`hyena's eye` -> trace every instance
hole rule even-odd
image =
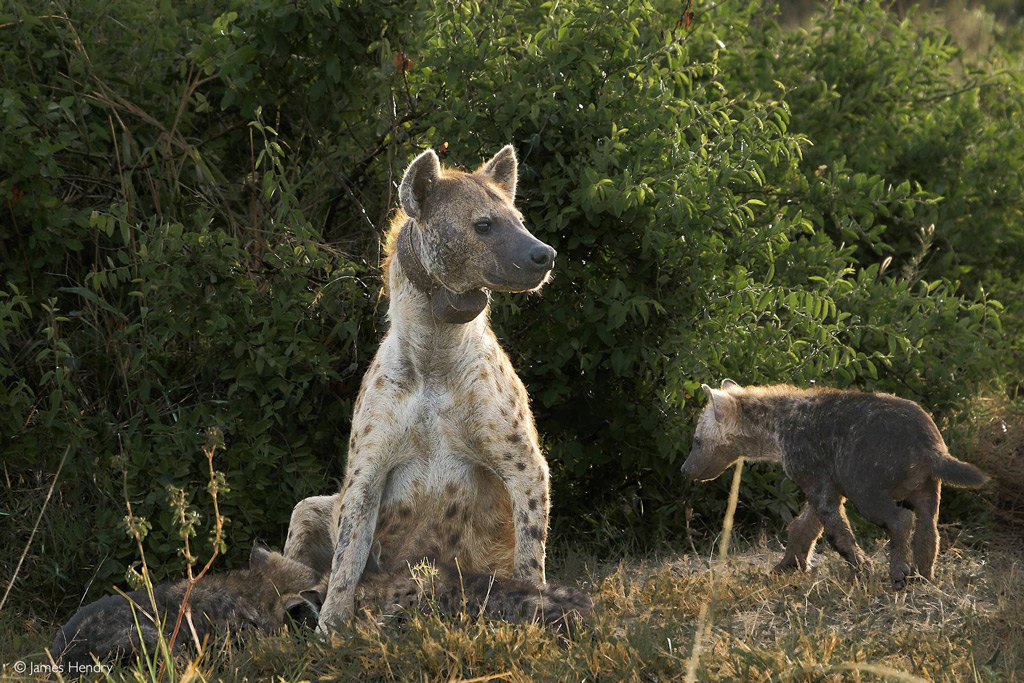
[[[491,224],[490,220],[486,219],[482,219],[474,222],[474,228],[478,234],[484,234],[488,232],[491,228]]]

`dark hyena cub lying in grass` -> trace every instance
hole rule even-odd
[[[356,604],[371,613],[399,617],[411,609],[446,616],[464,615],[514,622],[531,622],[550,628],[565,640],[572,637],[593,612],[594,604],[590,597],[578,589],[550,584],[538,585],[505,577],[497,577],[482,572],[464,571],[454,564],[425,562],[409,567],[407,571],[390,573],[381,570],[379,557],[374,557],[375,549],[358,586]]]
[[[867,520],[887,528],[891,539],[890,574],[894,589],[902,589],[911,573],[911,532],[913,527],[913,563],[920,575],[931,581],[938,547],[937,519],[942,482],[965,487],[980,487],[988,478],[975,467],[951,457],[934,422],[916,403],[889,395],[827,389],[800,389],[792,386],[744,387],[726,379],[718,390],[702,385],[710,400],[698,422],[690,454],[681,471],[698,480],[712,480],[740,458],[781,462],[786,473],[806,494],[809,504],[791,524],[785,556],[775,571],[793,568],[806,569],[815,544],[823,529],[843,557],[856,568],[866,560],[855,540],[842,506],[847,498]],[[915,514],[895,503],[904,499],[913,506]]]
[[[175,653],[190,643],[227,632],[236,633],[251,628],[270,631],[282,627],[287,615],[300,622],[315,625],[326,586],[325,577],[307,566],[257,545],[250,554],[250,568],[221,574],[205,576],[197,582],[190,597],[192,627],[183,619],[175,644]],[[184,579],[155,586],[153,590],[157,612],[153,614],[153,605],[145,588],[123,595],[107,596],[81,609],[58,632],[50,649],[51,658],[66,671],[76,671],[93,662],[93,655],[100,660],[123,660],[144,650],[150,656],[157,651],[161,630],[165,639],[170,639],[187,584]]]

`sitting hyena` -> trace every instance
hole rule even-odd
[[[363,379],[353,416],[345,483],[340,495],[302,500],[294,509],[284,553],[330,575],[328,593],[320,618],[321,632],[348,620],[354,612],[356,592],[373,547],[381,559],[379,571],[401,583],[423,560],[438,567],[456,566],[466,575],[492,575],[501,581],[514,580],[540,588],[545,584],[545,547],[548,519],[548,468],[540,448],[525,389],[490,328],[487,314],[488,290],[519,292],[538,290],[549,279],[556,251],[531,235],[514,205],[518,163],[510,145],[473,173],[442,169],[432,150],[419,155],[409,166],[398,189],[401,208],[388,230],[385,268],[391,326]]]
[[[282,627],[287,615],[302,623],[315,623],[323,597],[325,575],[261,546],[255,546],[251,552],[249,568],[221,574],[205,576],[197,582],[190,596],[191,615],[189,622],[183,620],[175,644],[175,652],[191,644],[200,644],[208,636],[254,628],[269,631]],[[64,673],[73,673],[92,663],[94,655],[98,660],[115,659],[121,660],[145,651],[150,657],[157,651],[160,632],[167,640],[171,636],[188,582],[179,580],[169,583],[159,584],[152,589],[157,613],[147,591],[143,588],[124,595],[106,596],[82,608],[58,632],[50,648],[50,655]]]
[[[781,462],[786,473],[806,494],[809,503],[791,525],[785,556],[775,571],[793,568],[806,569],[816,541],[824,530],[846,560],[856,568],[866,560],[854,538],[842,506],[847,498],[867,520],[886,527],[890,536],[890,576],[894,588],[902,589],[912,572],[910,544],[913,527],[913,563],[920,575],[931,581],[938,548],[937,519],[942,481],[964,487],[980,487],[988,478],[975,467],[951,457],[934,422],[916,403],[889,395],[820,388],[805,390],[790,386],[744,387],[726,379],[719,390],[702,385],[710,400],[698,422],[691,452],[681,470],[697,480],[712,480],[740,458]],[[914,507],[916,514],[896,504],[905,499]]]

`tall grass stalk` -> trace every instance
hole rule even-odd
[[[744,461],[740,459],[735,465],[728,503],[722,527],[722,532],[717,561],[712,568],[711,587],[710,597],[707,603],[702,605],[698,617],[698,624],[695,632],[692,652],[687,667],[686,683],[695,683],[701,648],[703,640],[713,621],[715,603],[717,598],[718,586],[724,572],[728,553],[734,518],[738,500],[739,489]]]
[[[31,532],[4,592],[2,599],[0,599],[0,613],[2,611],[30,548],[51,498],[70,450],[71,446],[68,444],[62,457],[53,480],[50,486]]]

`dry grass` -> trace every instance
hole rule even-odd
[[[707,555],[670,554],[610,563],[590,553],[561,551],[552,559],[553,581],[581,586],[598,601],[594,621],[567,647],[538,627],[485,621],[466,614],[452,621],[414,613],[405,620],[376,623],[367,618],[322,642],[303,632],[256,637],[246,648],[215,643],[196,661],[180,661],[175,669],[160,676],[152,662],[112,670],[103,680],[158,681],[459,681],[463,683],[547,681],[681,681],[686,675],[697,630],[703,633],[696,675],[698,681],[1024,681],[1024,550],[1021,494],[1024,484],[1024,415],[1004,407],[983,413],[973,440],[973,459],[994,477],[987,499],[994,513],[979,537],[959,526],[945,526],[934,583],[915,582],[903,593],[888,590],[886,542],[869,547],[874,565],[856,579],[835,552],[821,551],[810,573],[775,576],[767,573],[781,551],[764,543],[742,543],[723,564]],[[39,680],[13,673],[14,661],[45,662],[44,650],[57,626],[37,616],[12,614],[0,611],[0,660],[4,680]]]
[[[834,552],[824,551],[812,572],[774,577],[766,574],[778,552],[749,546],[727,562],[718,582],[719,592],[711,628],[705,636],[696,679],[702,681],[1021,680],[1024,676],[1024,553],[1020,547],[985,547],[963,536],[940,554],[936,584],[916,583],[903,594],[887,590],[885,543],[873,548],[874,567],[856,580]],[[684,677],[700,612],[711,596],[710,558],[687,555],[605,564],[590,555],[568,554],[559,559],[559,578],[584,586],[600,602],[593,625],[567,647],[536,627],[482,621],[469,616],[453,622],[416,614],[402,623],[360,623],[322,643],[300,633],[260,637],[247,648],[212,648],[191,669],[182,661],[176,679],[185,680],[533,681],[593,680],[676,681]],[[153,680],[144,668],[113,670],[112,680]],[[50,633],[39,632],[30,638],[38,662]]]

